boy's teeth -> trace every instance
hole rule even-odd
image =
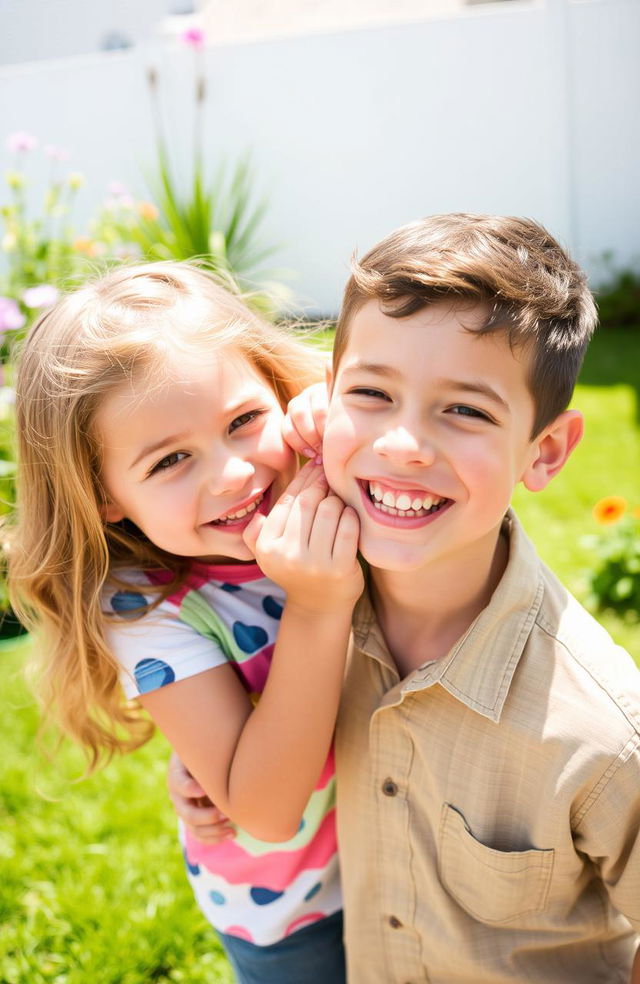
[[[369,482],[369,489],[370,496],[375,502],[385,507],[396,510],[403,515],[409,512],[430,511],[434,506],[443,503],[443,499],[426,494],[422,497],[412,496],[405,492],[395,493],[387,489],[383,489],[377,482]]]

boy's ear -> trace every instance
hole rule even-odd
[[[527,467],[521,478],[522,483],[529,491],[541,491],[562,468],[582,437],[584,428],[583,415],[577,410],[567,410],[560,414],[533,442],[534,454],[531,462]]]

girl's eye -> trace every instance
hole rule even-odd
[[[455,405],[449,408],[448,412],[457,415],[490,421],[491,419],[487,414],[473,407],[465,405]]]
[[[169,470],[187,458],[189,454],[182,452],[172,452],[153,465],[149,472],[150,475]]]
[[[374,399],[380,399],[390,403],[391,401],[390,397],[382,391],[371,387],[356,387],[349,392],[353,395],[362,396]]]
[[[257,409],[255,410],[247,411],[234,419],[229,426],[229,434],[240,428],[246,425],[262,415],[265,411],[261,409]]]

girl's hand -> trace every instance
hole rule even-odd
[[[191,835],[201,842],[214,844],[235,837],[235,828],[224,814],[210,802],[204,790],[188,770],[176,753],[172,752],[168,766],[167,781],[170,799],[176,812]]]
[[[283,422],[282,431],[285,441],[299,454],[312,459],[322,451],[322,441],[326,420],[328,405],[328,391],[325,383],[318,383],[308,387],[289,402],[287,413]]]
[[[306,615],[324,614],[353,607],[364,587],[363,575],[357,559],[359,524],[356,512],[330,491],[321,465],[310,461],[301,469],[266,517],[257,512],[244,532],[244,538],[263,572],[287,592],[287,610],[295,609]]]

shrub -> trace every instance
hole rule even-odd
[[[596,563],[588,576],[589,595],[588,600],[590,607],[601,610],[612,609],[628,618],[637,619],[640,612],[640,509],[629,511],[625,500],[618,496],[609,496],[597,503],[594,509],[594,518],[605,528],[599,533],[583,538],[583,544],[593,555]]]

